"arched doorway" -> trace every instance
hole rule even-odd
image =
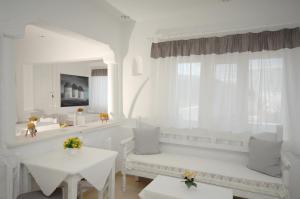
[[[118,102],[115,96],[119,89],[115,87],[119,84],[113,82],[118,80],[116,71],[117,67],[115,60],[115,54],[109,45],[89,38],[76,33],[61,29],[48,26],[32,25],[27,25],[23,38],[10,37],[5,35],[0,38],[3,44],[1,50],[3,59],[1,64],[4,66],[1,70],[2,74],[10,74],[5,78],[1,78],[1,86],[6,87],[0,89],[5,91],[1,97],[3,96],[1,111],[7,113],[1,122],[2,128],[5,132],[0,140],[4,140],[9,143],[14,140],[15,135],[12,135],[12,130],[18,121],[24,120],[24,108],[32,98],[24,98],[24,96],[33,94],[27,92],[25,88],[29,87],[24,80],[24,67],[31,67],[37,64],[66,63],[95,61],[104,63],[107,67],[108,83],[108,112],[117,119],[118,115],[115,112]],[[49,92],[47,97],[51,98],[56,97],[56,103],[60,96],[53,92]],[[52,82],[53,86],[59,82]],[[9,79],[9,77],[17,77],[14,79]],[[56,106],[55,110],[59,109]],[[43,85],[38,86],[43,87]]]

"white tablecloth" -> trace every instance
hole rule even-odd
[[[232,190],[224,188],[206,184],[198,183],[197,188],[193,187],[189,189],[187,188],[182,179],[163,176],[158,176],[138,195],[143,199],[232,199],[233,195]]]
[[[111,151],[88,147],[83,147],[78,153],[72,155],[63,149],[59,150],[53,151],[49,153],[41,155],[31,158],[23,160],[22,162],[27,168],[40,187],[43,193],[48,196],[69,176],[75,175],[79,175],[84,178],[98,190],[101,191],[110,172],[115,163],[115,160],[117,156],[117,152]]]

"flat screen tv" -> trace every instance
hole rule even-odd
[[[88,106],[89,104],[89,77],[71,75],[65,74],[61,74],[60,76],[61,90],[61,107],[82,106]]]

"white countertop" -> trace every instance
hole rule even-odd
[[[16,138],[14,142],[8,144],[8,148],[12,148],[37,142],[55,138],[73,134],[78,133],[85,133],[92,132],[96,129],[101,129],[108,128],[116,126],[118,126],[124,121],[120,120],[117,120],[119,121],[110,121],[106,123],[106,122],[103,123],[99,121],[99,122],[88,123],[84,125],[76,126],[71,126],[69,127],[52,130],[42,132],[38,133],[36,137],[31,137],[29,134],[26,138],[24,135],[16,136]]]

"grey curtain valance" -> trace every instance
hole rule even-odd
[[[221,37],[214,37],[194,39],[184,40],[168,41],[156,43],[152,43],[151,52],[151,58],[160,58],[182,56],[198,55],[217,54],[221,54],[238,52],[240,53],[249,51],[252,52],[256,52],[266,50],[277,50],[285,48],[293,48],[300,47],[300,31],[299,27],[291,29],[283,29],[276,31],[267,31],[256,33],[250,33],[230,35],[225,36]]]
[[[93,69],[91,73],[91,76],[107,76],[107,69]]]

